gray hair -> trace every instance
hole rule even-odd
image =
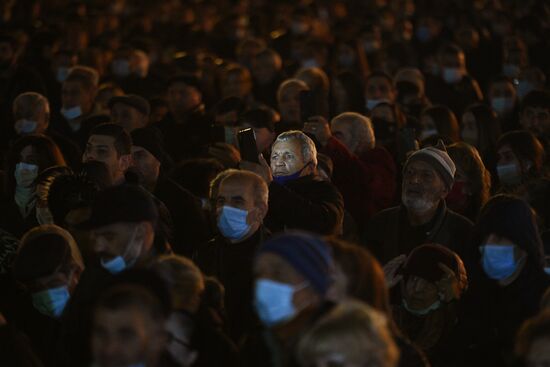
[[[269,194],[268,187],[264,179],[257,174],[249,171],[237,170],[228,170],[221,180],[218,186],[218,190],[224,183],[235,180],[239,180],[240,184],[244,186],[245,182],[251,183],[254,196],[254,205],[257,206],[260,204],[268,205],[268,200]]]
[[[301,151],[305,162],[312,162],[316,168],[318,162],[317,159],[317,151],[313,140],[301,131],[297,130],[292,130],[285,132],[281,133],[276,139],[272,146],[274,147],[277,143],[281,142],[285,142],[294,140],[298,141],[301,147]]]
[[[13,113],[15,120],[24,119],[33,119],[39,110],[43,108],[49,112],[49,103],[47,98],[41,94],[34,92],[26,92],[18,95],[15,99],[13,103]]]
[[[331,124],[345,124],[350,126],[354,137],[355,144],[354,153],[359,153],[365,150],[371,149],[375,147],[375,136],[371,120],[367,117],[361,114],[354,112],[345,112],[332,119]]]

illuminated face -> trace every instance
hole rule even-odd
[[[101,308],[95,312],[92,329],[91,342],[92,353],[95,363],[102,367],[115,367],[136,365],[140,363],[146,364],[157,360],[164,343],[164,331],[161,325],[157,325],[142,309],[133,306],[124,309],[114,310]]]
[[[92,108],[94,100],[94,96],[92,92],[87,91],[83,88],[79,82],[75,81],[65,81],[62,86],[62,102],[63,108],[68,109],[73,107],[80,106],[83,114],[88,113]]]
[[[123,155],[119,156],[114,144],[115,142],[115,138],[110,136],[102,135],[91,135],[88,141],[82,160],[83,162],[94,161],[99,161],[105,163],[113,183],[122,182],[124,178],[124,173],[128,168],[131,161],[127,155]]]
[[[408,210],[420,213],[428,211],[438,205],[440,201],[446,197],[448,191],[443,180],[432,166],[425,162],[416,160],[408,164],[403,173],[402,196],[403,203]]]
[[[271,161],[271,168],[274,176],[286,176],[294,174],[303,168],[309,162],[305,162],[301,149],[301,144],[296,140],[289,140],[275,143],[272,148]]]

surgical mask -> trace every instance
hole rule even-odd
[[[224,237],[230,240],[235,241],[242,239],[250,230],[251,226],[247,222],[248,211],[232,207],[227,205],[222,208],[217,224],[220,231]]]
[[[511,186],[520,184],[522,180],[521,172],[517,164],[512,163],[510,164],[505,164],[497,165],[497,174],[501,183],[505,185]]]
[[[505,114],[513,110],[515,102],[514,99],[510,98],[502,97],[494,97],[491,101],[491,105],[494,111],[498,114]]]
[[[311,58],[302,61],[301,64],[302,67],[305,68],[319,67],[319,64],[315,58]]]
[[[22,162],[16,164],[14,176],[15,176],[16,184],[17,186],[26,188],[31,186],[38,174],[38,166],[34,164],[30,164]]]
[[[463,76],[461,69],[457,68],[443,68],[443,72],[442,76],[444,80],[447,84],[453,84],[457,83],[462,80]]]
[[[430,137],[438,134],[438,133],[437,129],[432,128],[430,129],[423,129],[420,135],[420,140],[423,140]]]
[[[38,124],[36,121],[24,119],[19,119],[15,124],[14,128],[18,135],[26,134],[30,134],[36,131],[37,126]]]
[[[544,270],[546,274],[550,275],[550,267],[544,267]]]
[[[520,72],[520,67],[514,64],[504,64],[502,68],[502,71],[505,76],[510,78],[514,78],[518,76]]]
[[[410,308],[405,299],[403,299],[403,305],[406,310],[410,313],[416,316],[424,316],[436,310],[441,307],[441,302],[439,299],[433,303],[429,306],[423,309],[414,309]]]
[[[136,243],[135,238],[137,232],[137,228],[136,228],[128,245],[123,255],[119,255],[109,260],[100,259],[100,262],[103,268],[104,268],[112,274],[117,274],[134,265],[138,258],[141,253],[142,244]],[[128,261],[124,260],[127,258],[131,259]]]
[[[128,61],[126,60],[120,59],[118,60],[114,60],[112,63],[111,69],[114,75],[118,77],[125,77],[129,75],[131,71],[130,70],[130,65]]]
[[[105,259],[100,259],[100,262],[103,268],[104,268],[112,274],[117,274],[123,271],[128,267],[126,263],[126,262],[122,256],[119,255],[107,261],[103,260]]]
[[[76,107],[66,108],[62,108],[61,110],[61,114],[68,120],[72,120],[77,118],[81,116],[82,115],[82,111],[80,106],[74,106]]]
[[[510,277],[516,270],[517,266],[514,256],[514,246],[504,246],[491,244],[487,244],[479,247],[482,254],[482,266],[484,271],[489,278],[495,280],[503,280]]]
[[[421,26],[417,28],[415,33],[417,38],[421,43],[425,43],[429,41],[431,38],[431,32],[429,28],[424,26]]]
[[[378,104],[384,103],[388,103],[390,102],[386,99],[367,99],[366,102],[366,106],[369,111],[370,111],[375,108]]]
[[[59,67],[56,72],[56,79],[59,83],[63,83],[67,78],[70,70],[70,68],[64,67]]]
[[[36,207],[36,216],[37,220],[40,225],[50,224],[54,224],[53,217],[50,211],[47,207]]]
[[[520,80],[517,89],[517,94],[520,99],[522,99],[530,92],[535,89],[534,85],[533,84],[529,82],[524,80]]]
[[[280,185],[285,185],[289,182],[293,181],[299,178],[304,170],[305,170],[305,168],[309,166],[309,162],[303,166],[301,169],[294,173],[289,175],[283,176],[274,176],[273,179],[274,182]]]
[[[255,290],[255,301],[254,303],[256,311],[261,321],[267,326],[272,326],[291,319],[296,315],[297,311],[294,306],[293,301],[293,297],[294,293],[306,287],[308,282],[305,282],[296,287],[294,287],[288,284],[274,281],[267,279],[260,279],[256,281]]]
[[[53,288],[32,294],[32,302],[34,307],[41,313],[47,316],[55,318],[59,318],[62,314],[65,307],[70,297],[69,291],[67,286],[60,286],[62,287]]]

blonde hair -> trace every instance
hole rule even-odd
[[[399,359],[399,352],[389,332],[386,319],[382,314],[371,307],[359,301],[347,301],[338,305],[309,330],[300,340],[298,346],[298,359],[302,367],[315,366],[317,360],[326,359],[338,363],[374,367],[396,367]]]

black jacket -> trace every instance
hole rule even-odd
[[[173,241],[172,246],[175,253],[189,257],[193,254],[193,249],[208,240],[208,228],[206,220],[198,203],[194,196],[188,191],[169,178],[159,179],[155,188],[154,195],[165,205],[169,212],[173,223]]]
[[[229,333],[236,342],[257,322],[253,309],[253,262],[259,247],[271,235],[265,227],[261,226],[253,236],[240,243],[231,243],[220,235],[218,235],[198,249],[192,257],[204,274],[215,277],[225,286],[225,306]]]
[[[473,229],[473,224],[466,218],[448,209],[443,200],[431,222],[421,226],[411,226],[408,220],[406,207],[402,206],[395,207],[384,210],[373,217],[367,226],[364,236],[364,243],[374,254],[382,264],[402,254],[407,254],[417,246],[427,243],[436,243],[448,247],[463,258],[467,246]]]
[[[282,186],[274,181],[269,186],[269,209],[265,221],[266,226],[274,233],[290,229],[301,229],[324,235],[341,234],[344,211],[344,205],[342,196],[335,186],[328,182],[320,180],[312,176],[303,176]]]

